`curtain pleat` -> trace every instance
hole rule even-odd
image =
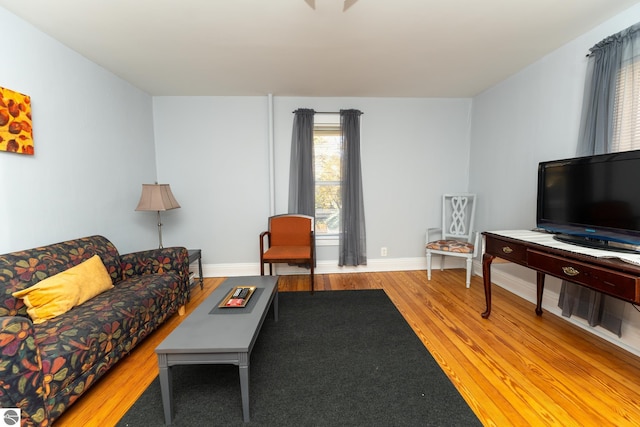
[[[342,149],[343,155],[341,171],[342,185],[342,203],[339,242],[339,266],[348,266],[366,265],[367,261],[366,250],[366,235],[361,170],[360,141],[360,116],[362,112],[355,110],[341,110],[340,113]]]
[[[313,138],[314,117],[315,111],[312,109],[299,109],[295,111],[292,136],[290,166],[288,212],[294,214],[302,214],[315,217],[315,182],[314,161]]]

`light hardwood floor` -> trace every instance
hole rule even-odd
[[[489,320],[482,319],[480,314],[484,309],[484,296],[481,277],[473,277],[470,290],[464,287],[464,270],[433,271],[432,281],[427,281],[425,271],[316,275],[317,290],[384,289],[394,303],[485,426],[640,426],[640,358],[585,332],[549,313],[539,317],[534,314],[534,305],[498,287],[493,286],[493,310]],[[133,353],[120,362],[61,417],[55,426],[113,426],[157,375],[158,369],[154,348],[184,318],[176,315],[135,349]],[[187,314],[222,282],[223,278],[206,278],[204,292],[195,287],[187,309]],[[279,291],[303,291],[308,289],[308,276],[281,276]]]

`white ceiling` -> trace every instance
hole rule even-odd
[[[0,5],[74,50],[152,95],[241,95],[395,97],[472,97],[636,3],[639,0],[359,0],[344,12],[342,0],[315,0],[315,11],[303,0],[0,0]]]

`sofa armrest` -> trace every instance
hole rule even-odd
[[[186,248],[182,247],[170,247],[141,251],[120,255],[124,279],[138,275],[151,274],[174,271],[178,273],[188,284],[189,269],[188,252]]]
[[[6,316],[0,318],[0,408],[20,408],[23,425],[39,425],[49,418],[44,402],[45,401],[41,358],[39,350],[35,342],[35,337],[33,325],[30,319],[20,316]]]

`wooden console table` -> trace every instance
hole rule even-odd
[[[482,314],[482,318],[488,318],[491,312],[491,281],[490,272],[492,261],[497,257],[536,270],[537,302],[535,311],[538,316],[542,314],[542,298],[544,287],[545,273],[604,293],[631,303],[640,304],[640,265],[638,265],[615,258],[604,258],[586,255],[568,250],[561,249],[530,241],[503,235],[498,232],[483,232],[485,243],[485,252],[483,256],[482,266],[486,304],[486,310]]]

